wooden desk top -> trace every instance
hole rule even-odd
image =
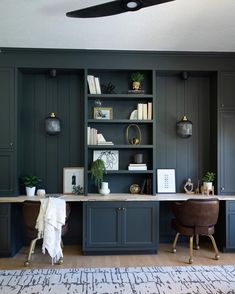
[[[64,199],[69,202],[74,202],[97,201],[184,201],[190,198],[201,199],[216,197],[220,200],[231,200],[231,201],[235,200],[235,195],[216,195],[212,196],[189,194],[182,193],[168,194],[156,194],[155,196],[151,195],[139,194],[118,194],[113,193],[106,196],[103,196],[99,194],[91,194],[87,196],[81,195],[66,195],[60,194],[60,198]],[[13,197],[0,197],[0,203],[21,203],[27,200],[39,201],[40,199],[46,197],[39,196],[35,196],[31,197],[23,195]]]

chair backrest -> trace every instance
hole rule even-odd
[[[204,227],[213,226],[217,223],[219,212],[219,200],[215,198],[211,198],[207,199],[189,199],[182,204],[182,210],[176,216],[176,217],[182,225],[190,227]]]
[[[26,234],[28,238],[32,239],[36,238],[37,234],[37,229],[35,229],[35,227],[37,219],[40,209],[40,201],[27,200],[23,202],[23,217],[25,228]],[[67,223],[70,213],[70,206],[67,202],[66,204],[66,225]],[[62,228],[62,235],[64,235],[65,234],[67,230],[67,227],[65,224]]]

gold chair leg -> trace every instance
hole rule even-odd
[[[200,249],[199,242],[199,236],[197,233],[196,238],[196,244],[195,249],[198,250]]]
[[[190,253],[189,264],[192,264],[193,262],[193,236],[190,236]]]
[[[29,266],[30,264],[31,256],[34,252],[35,246],[38,239],[39,238],[36,238],[31,241],[28,255],[27,259],[24,264],[25,266]]]
[[[177,232],[174,240],[172,248],[172,252],[175,253],[176,251],[176,246],[178,239],[180,235],[181,234]]]
[[[211,240],[216,254],[215,255],[215,260],[218,260],[220,257],[218,249],[214,238],[212,235],[209,235],[209,236]]]

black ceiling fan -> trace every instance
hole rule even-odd
[[[66,13],[66,16],[70,17],[79,18],[90,18],[108,16],[122,13],[130,11],[134,11],[151,6],[160,4],[172,1],[175,1],[173,0],[118,0],[110,2],[109,2],[102,4],[89,7],[82,9],[77,10]]]

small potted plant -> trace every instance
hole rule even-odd
[[[203,181],[203,185],[204,189],[211,190],[212,190],[212,184],[215,179],[215,174],[214,172],[210,172],[208,170],[202,179]]]
[[[36,185],[40,183],[41,181],[41,179],[37,176],[32,175],[34,176],[32,176],[29,175],[21,177],[21,181],[22,183],[26,188],[26,195],[29,196],[33,196],[35,195]]]
[[[140,90],[141,88],[141,83],[144,79],[144,75],[139,72],[135,72],[131,74],[132,88],[134,90]]]
[[[109,194],[110,193],[110,189],[108,188],[108,184],[107,182],[103,182],[104,175],[106,172],[105,164],[103,160],[101,159],[97,159],[91,163],[91,178],[94,179],[95,183],[98,188],[100,194],[105,195]]]

